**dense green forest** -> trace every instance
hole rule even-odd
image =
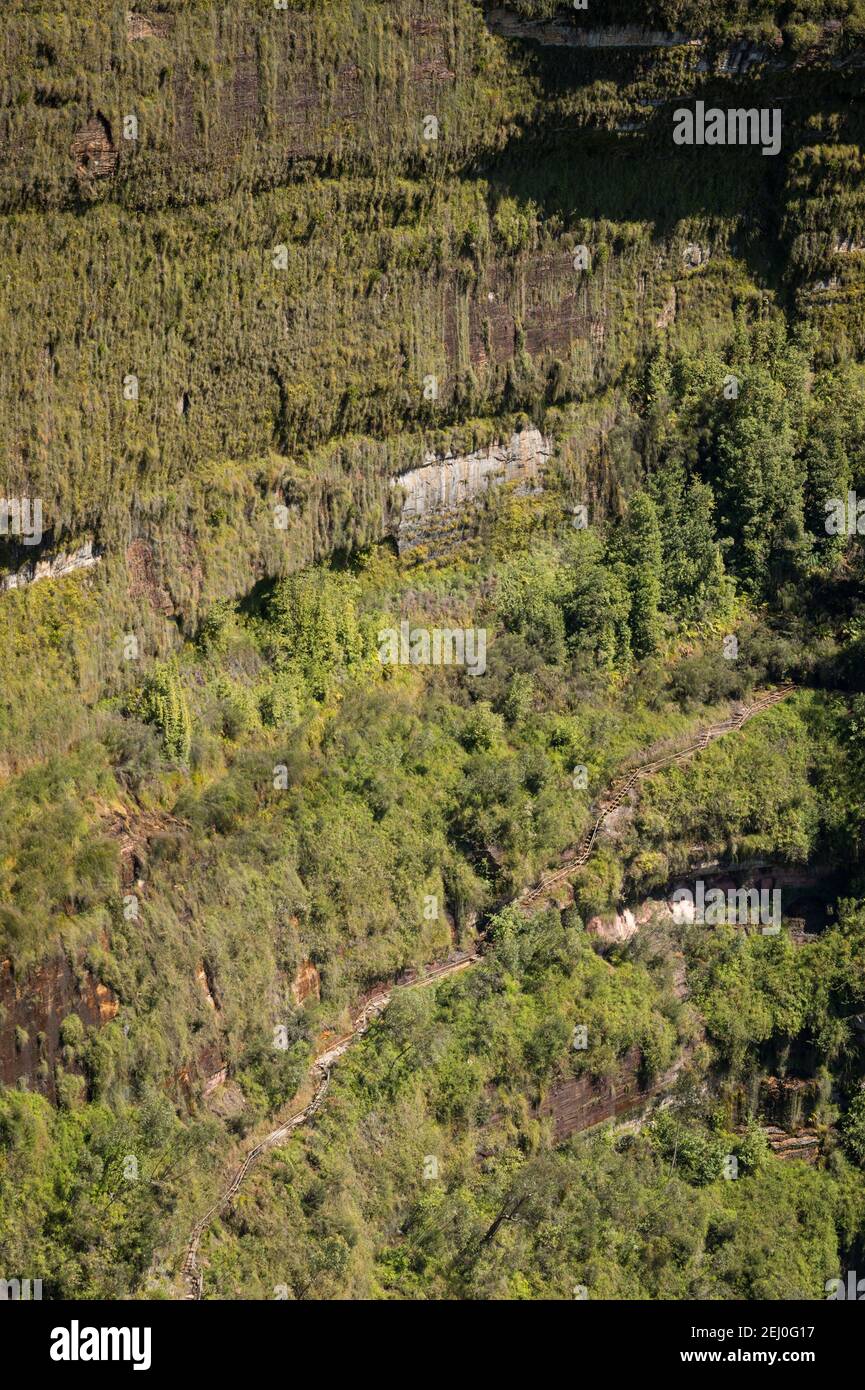
[[[45,531],[35,548],[6,527],[0,552],[0,1275],[42,1277],[46,1298],[180,1298],[188,1237],[252,1144],[309,1100],[314,1059],[354,1027],[362,1003],[397,982],[387,1009],[339,1060],[313,1120],[267,1154],[201,1236],[202,1295],[218,1299],[815,1299],[865,1252],[865,630],[863,626],[865,455],[863,5],[857,0],[774,3],[596,0],[586,12],[533,0],[492,7],[458,0],[197,3],[50,5],[10,2],[0,43],[0,426],[7,497],[41,498]],[[782,152],[676,148],[672,108],[695,100],[784,109]],[[530,907],[520,895],[575,854],[609,789],[646,760],[677,753],[759,696],[791,685],[788,697],[691,756],[648,775],[604,827],[588,860]],[[777,882],[788,906],[778,932],[676,918],[671,890],[704,874],[721,883]],[[448,470],[523,449],[542,464],[443,508]],[[470,633],[479,664],[386,658],[384,634]],[[668,45],[547,43],[548,21],[572,30],[647,26],[675,37]],[[422,984],[424,969],[464,954],[478,961],[439,983]],[[769,45],[742,68],[724,58],[743,42]]]

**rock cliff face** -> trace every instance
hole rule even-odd
[[[0,348],[0,443],[5,491],[43,496],[56,550],[0,575],[0,593],[98,566],[96,534],[104,548],[105,629],[112,639],[148,610],[159,633],[194,623],[212,601],[246,592],[261,579],[381,538],[391,521],[401,552],[423,544],[434,553],[473,530],[480,507],[500,489],[541,489],[554,441],[537,427],[511,434],[512,418],[555,416],[557,457],[579,454],[603,414],[614,436],[620,385],[662,328],[673,355],[716,333],[732,302],[775,292],[762,251],[756,271],[740,248],[795,242],[802,209],[802,264],[816,288],[815,321],[852,322],[861,339],[862,218],[854,180],[836,196],[817,144],[826,134],[855,148],[857,110],[836,72],[813,90],[794,66],[855,63],[829,27],[809,59],[768,42],[717,42],[640,25],[599,26],[573,12],[544,23],[463,0],[341,0],[287,9],[159,0],[129,12],[112,0],[96,0],[64,17],[63,43],[54,35],[57,7],[42,0],[6,0],[0,47],[0,279],[9,301]],[[709,181],[663,139],[652,154],[640,122],[667,122],[665,107],[704,81],[754,97],[767,74],[803,120],[771,184],[725,185],[719,160]],[[59,965],[54,975],[3,985],[12,1025],[35,1037],[46,1011],[101,1010],[88,985],[79,1000]],[[640,1086],[626,1068],[616,1089],[562,1081],[561,1106],[586,1115],[616,1112]],[[629,451],[602,445],[592,459],[612,495],[633,483]],[[485,448],[435,453],[428,444],[483,419]],[[43,1057],[8,1039],[3,1055],[8,1074],[31,1076]],[[440,380],[435,406],[422,397],[427,372]],[[585,242],[591,264],[578,270],[574,251]]]
[[[126,30],[128,38],[131,42],[148,39],[165,37],[171,33],[173,23],[170,15],[155,15],[149,16],[131,11],[126,11]]]
[[[559,17],[548,20],[533,20],[525,18],[503,7],[495,7],[486,11],[486,21],[493,32],[507,38],[530,39],[543,45],[582,48],[669,48],[685,46],[699,46],[700,40],[683,33],[667,33],[637,25],[625,26],[598,26],[589,24],[586,16],[572,16],[563,9]]]
[[[615,27],[566,8],[551,21],[528,20],[513,6],[378,0],[289,9],[163,3],[130,10],[99,0],[55,42],[50,5],[8,0],[1,45],[9,80],[0,102],[0,272],[11,299],[0,363],[0,455],[6,459],[5,489],[44,497],[46,523],[59,538],[98,534],[108,559],[128,553],[127,573],[111,568],[112,604],[128,613],[145,593],[154,612],[190,628],[214,599],[248,591],[258,580],[380,536],[391,476],[418,462],[398,454],[398,436],[486,420],[490,439],[505,413],[528,415],[602,395],[663,327],[673,350],[701,335],[715,283],[730,272],[731,247],[794,240],[802,212],[802,276],[801,301],[828,339],[862,337],[861,211],[847,190],[833,204],[818,149],[798,155],[823,127],[855,139],[854,73],[810,79],[788,69],[801,58],[767,41],[717,42],[630,19]],[[708,189],[703,167],[670,145],[669,105],[708,85],[742,99],[784,100],[786,181],[760,164],[731,197],[719,160]],[[853,60],[839,33],[825,29],[818,49],[828,63]],[[412,544],[412,504],[400,524],[399,545]],[[428,374],[439,381],[434,405],[422,397]],[[275,506],[285,505],[291,524],[274,529]],[[575,250],[585,245],[588,268],[575,268]]]
[[[320,999],[321,983],[319,973],[314,963],[310,959],[301,963],[291,984],[291,994],[295,1004],[301,1005],[310,997],[316,1000]]]
[[[423,466],[404,474],[393,482],[403,497],[396,531],[400,553],[420,544],[432,544],[436,549],[461,535],[472,525],[466,509],[482,500],[491,487],[510,484],[522,493],[542,490],[544,469],[552,453],[553,443],[532,427],[514,435],[505,443],[496,442],[484,449],[463,456],[449,455],[439,459],[429,453]]]
[[[571,1136],[603,1122],[633,1114],[665,1094],[675,1082],[683,1064],[681,1059],[668,1072],[647,1084],[641,1077],[642,1057],[639,1047],[632,1047],[622,1059],[613,1077],[603,1082],[587,1075],[559,1080],[553,1084],[540,1104],[538,1112],[541,1117],[553,1117],[555,1143],[561,1143]]]
[[[743,1120],[748,1118],[748,1113],[755,1113],[769,1123],[789,1133],[795,1132],[803,1124],[811,1120],[820,1100],[820,1084],[816,1079],[807,1078],[766,1076],[759,1080],[755,1106],[751,1101],[750,1112],[747,1105],[740,1102],[739,1114]]]
[[[767,863],[721,866],[713,862],[699,866],[671,884],[666,905],[671,908],[676,890],[684,888],[694,893],[698,879],[704,883],[705,891],[718,890],[727,895],[753,890],[768,895],[766,901],[772,902],[771,895],[777,893],[782,917],[794,931],[794,939],[801,939],[802,933],[815,934],[826,928],[830,903],[835,901],[841,885],[837,871],[815,865],[799,867]],[[678,909],[688,916],[687,909]]]
[[[66,956],[58,956],[46,961],[23,978],[15,979],[9,961],[0,961],[0,1079],[4,1085],[15,1085],[23,1078],[30,1089],[41,1091],[50,1099],[55,1099],[55,1064],[60,1064],[67,1071],[80,1073],[80,1066],[63,1045],[60,1032],[65,1019],[74,1014],[87,1026],[102,1026],[117,1015],[118,1004],[112,991],[96,980],[84,966],[72,966]]]
[[[282,183],[296,161],[386,162],[416,146],[420,121],[432,110],[444,121],[454,107],[448,94],[471,76],[483,35],[481,16],[462,0],[457,17],[419,0],[359,5],[333,0],[326,6],[175,5],[132,12],[108,0],[96,0],[84,11],[69,14],[62,39],[52,32],[50,7],[11,0],[4,8],[5,69],[10,79],[9,100],[0,102],[0,203],[60,206],[106,198],[140,204],[221,196],[240,183],[264,185]]]
[[[754,66],[767,66],[778,70],[823,61],[835,66],[857,65],[865,60],[865,51],[845,44],[844,24],[837,20],[825,20],[817,27],[812,44],[793,50],[785,47],[783,34],[777,29],[768,41],[758,41],[745,35],[723,41],[700,34],[660,30],[638,25],[605,25],[595,22],[590,11],[576,12],[563,5],[558,14],[549,19],[533,19],[504,6],[494,5],[486,9],[485,18],[491,31],[505,38],[529,40],[541,46],[585,50],[662,50],[691,49],[696,57],[696,71],[711,71],[728,76],[744,76]]]
[[[93,542],[88,541],[73,551],[60,553],[29,561],[15,571],[0,574],[0,593],[19,588],[47,579],[56,579],[83,569],[91,569],[99,563],[100,556],[95,549]]]

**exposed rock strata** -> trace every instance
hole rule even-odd
[[[81,569],[91,568],[98,564],[100,559],[92,541],[88,541],[74,551],[64,552],[27,562],[16,571],[0,574],[0,593],[17,588],[21,588],[44,579],[57,579]]]
[[[429,453],[423,466],[400,476],[393,482],[401,491],[403,499],[397,529],[399,552],[442,537],[443,530],[457,522],[469,504],[478,502],[493,485],[514,484],[521,493],[542,490],[544,469],[552,453],[552,441],[533,428],[512,435],[506,444],[496,442],[483,449],[461,456],[450,454],[440,459]]]
[[[64,1054],[60,1035],[63,1022],[70,1014],[76,1014],[85,1026],[102,1026],[116,1016],[119,1005],[112,991],[94,978],[86,968],[72,966],[66,956],[59,955],[47,960],[21,978],[15,977],[10,960],[0,961],[0,1083],[12,1086],[24,1079],[30,1089],[40,1091],[50,1099],[55,1100],[55,1064],[60,1063],[66,1071],[80,1072],[78,1065]]]
[[[683,1056],[668,1071],[649,1083],[642,1077],[642,1054],[636,1045],[625,1054],[613,1076],[605,1081],[586,1075],[562,1079],[554,1083],[541,1102],[538,1112],[541,1117],[553,1117],[555,1143],[562,1143],[572,1135],[609,1120],[621,1118],[639,1110],[661,1096],[672,1087],[684,1064]]]

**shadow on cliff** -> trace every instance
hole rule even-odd
[[[486,162],[483,172],[496,192],[536,205],[544,219],[561,218],[566,227],[578,219],[649,223],[660,241],[670,235],[681,221],[715,221],[731,223],[732,249],[766,285],[779,289],[789,274],[787,252],[782,243],[782,218],[790,193],[790,165],[798,149],[815,141],[814,117],[846,140],[865,138],[865,111],[848,75],[822,69],[766,74],[735,82],[690,73],[678,91],[659,93],[652,104],[636,102],[647,72],[637,57],[542,47],[528,40],[511,40],[522,73],[534,83],[539,96],[535,120],[518,128],[500,153]],[[672,113],[679,105],[692,106],[698,96],[707,106],[782,109],[783,145],[778,156],[764,156],[759,147],[683,147],[672,144]],[[598,95],[594,106],[590,92],[597,83]]]

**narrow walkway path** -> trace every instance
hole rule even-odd
[[[481,957],[479,948],[472,953],[458,952],[445,961],[428,967],[424,974],[404,985],[383,986],[367,1001],[350,1032],[333,1042],[313,1060],[309,1075],[314,1087],[313,1097],[308,1103],[251,1149],[216,1202],[203,1214],[191,1232],[182,1268],[188,1300],[198,1300],[202,1297],[203,1278],[197,1261],[201,1239],[215,1217],[229,1205],[240,1189],[248,1173],[263,1153],[281,1144],[298,1128],[310,1121],[319,1109],[327,1092],[332,1067],[367,1030],[373,1018],[384,1012],[396,988],[416,989],[427,986],[470,967]],[[702,731],[693,744],[669,754],[646,761],[612,787],[599,805],[597,817],[580,844],[574,857],[516,900],[519,907],[535,903],[587,862],[606,821],[642,777],[689,758],[726,734],[740,730],[751,718],[788,697],[797,687],[789,684],[765,694],[726,720]]]
[[[447,961],[428,967],[424,974],[404,985],[392,985],[375,992],[359,1015],[351,1032],[331,1043],[311,1064],[309,1076],[315,1087],[312,1099],[300,1110],[271,1132],[248,1153],[227,1187],[214,1204],[206,1211],[193,1228],[187,1247],[182,1270],[187,1287],[187,1299],[199,1300],[202,1293],[202,1277],[198,1264],[198,1254],[201,1238],[213,1220],[235,1197],[251,1168],[266,1151],[281,1144],[295,1130],[310,1121],[320,1107],[327,1091],[332,1066],[367,1030],[371,1021],[385,1010],[396,988],[413,989],[425,987],[468,968],[479,959],[479,951],[454,953]]]
[[[543,879],[532,889],[528,890],[517,900],[520,905],[536,902],[551,888],[563,881],[576,869],[586,864],[594,848],[597,837],[609,816],[619,807],[638,780],[667,766],[686,760],[729,732],[738,731],[753,717],[788,697],[797,688],[792,684],[788,684],[762,696],[754,703],[728,719],[703,731],[694,743],[681,750],[642,763],[621,782],[614,784],[598,807],[599,814],[577,849],[577,854],[558,870]]]

